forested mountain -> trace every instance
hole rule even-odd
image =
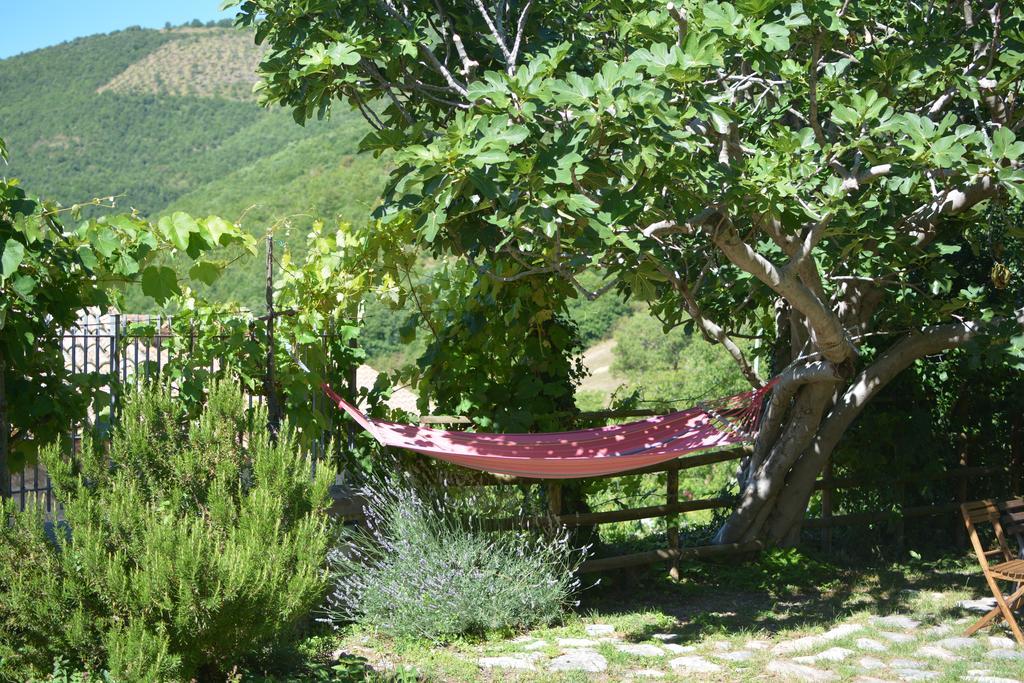
[[[133,29],[83,38],[0,61],[0,129],[11,151],[10,167],[0,173],[20,177],[29,191],[69,204],[115,195],[120,208],[133,207],[152,217],[179,208],[201,215],[216,213],[230,219],[242,218],[245,227],[258,235],[277,219],[293,216],[292,240],[298,243],[311,216],[359,222],[365,220],[384,181],[384,164],[367,155],[355,155],[365,127],[361,117],[339,109],[330,121],[297,126],[287,111],[261,109],[251,93],[259,53],[249,33],[222,27],[183,27],[164,30]],[[259,300],[258,258],[224,277],[215,294],[248,303]]]

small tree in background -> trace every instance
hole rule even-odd
[[[570,286],[596,297],[608,287],[647,301],[659,318],[694,327],[727,350],[751,385],[763,384],[734,334],[756,332],[779,380],[741,480],[740,500],[717,539],[795,543],[814,482],[847,428],[870,400],[903,369],[925,357],[959,346],[1022,357],[1024,312],[1016,264],[1005,262],[978,213],[988,204],[1024,199],[1021,84],[1024,80],[1024,8],[1019,3],[845,2],[841,0],[710,2],[497,2],[244,0],[239,15],[270,48],[263,62],[263,100],[292,107],[297,121],[324,114],[340,99],[359,109],[374,128],[363,142],[367,150],[393,151],[396,168],[380,215],[381,228],[440,257],[456,257],[493,288],[531,281],[538,310],[559,311]],[[982,272],[958,269],[956,254],[968,249],[990,266]],[[580,287],[580,275],[589,268],[607,274],[608,282],[596,290]],[[1004,238],[1017,242],[1024,234],[1018,224]]]
[[[273,444],[263,414],[247,420],[242,394],[226,382],[209,388],[208,402],[197,420],[186,421],[183,407],[168,388],[145,389],[127,399],[110,449],[87,440],[80,454],[68,461],[55,446],[41,454],[64,510],[64,522],[51,527],[38,512],[17,513],[12,503],[3,504],[3,517],[14,521],[0,525],[0,680],[21,680],[45,676],[59,657],[92,671],[109,670],[115,680],[222,680],[233,667],[265,665],[296,642],[300,627],[323,597],[327,586],[326,557],[333,534],[326,510],[332,471],[322,467],[311,482],[309,460],[298,456],[296,443],[287,427]]]

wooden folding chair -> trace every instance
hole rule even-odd
[[[1000,503],[1000,508],[1002,512],[1001,522],[1007,537],[1012,537],[1016,540],[1019,559],[1024,559],[1024,499],[1019,498],[1015,498]]]
[[[961,512],[973,547],[986,580],[998,605],[965,631],[964,635],[969,636],[986,626],[1000,619],[1005,619],[1018,642],[1024,647],[1024,636],[1013,612],[1024,600],[1024,559],[1015,558],[1009,547],[1001,520],[1001,510],[996,502],[989,500],[961,504]],[[992,525],[998,545],[994,550],[986,550],[979,537],[978,525]],[[997,581],[1009,581],[1016,584],[1015,591],[1008,597],[1004,597]],[[996,564],[990,564],[990,559],[1001,561]]]

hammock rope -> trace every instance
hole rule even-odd
[[[754,440],[765,400],[775,384],[774,380],[761,388],[697,405],[688,409],[625,424],[563,432],[506,434],[452,431],[390,422],[369,417],[324,384],[323,390],[339,409],[347,413],[382,445],[409,450],[472,469],[527,478],[550,479],[581,478],[623,473],[664,463],[681,457],[734,446]]]

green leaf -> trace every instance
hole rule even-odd
[[[728,134],[730,125],[732,121],[729,115],[723,109],[716,107],[710,107],[710,115],[714,129],[720,134]]]
[[[23,298],[31,300],[30,296],[36,285],[36,281],[32,276],[18,274],[13,280],[13,290]]]
[[[1005,126],[1002,126],[993,133],[992,140],[993,141],[992,150],[993,155],[996,160],[1006,159],[1015,160],[1024,154],[1024,142],[1015,142],[1016,138],[1014,132]]]
[[[78,248],[77,252],[84,267],[91,271],[95,270],[98,264],[97,258],[93,250],[89,246],[83,245]]]
[[[791,46],[789,38],[790,34],[789,29],[784,26],[777,24],[765,24],[760,27],[765,36],[765,48],[770,51],[782,51],[789,50]]]
[[[477,167],[481,167],[485,165],[500,163],[509,160],[508,152],[500,149],[490,149],[477,153],[473,158],[473,165]]]
[[[158,226],[165,238],[169,240],[176,248],[182,251],[187,251],[191,232],[198,232],[198,226],[193,218],[186,213],[179,211],[168,217],[164,217],[160,219]]]
[[[352,66],[359,63],[361,59],[360,55],[357,53],[353,47],[344,43],[338,42],[333,44],[326,50],[326,57],[329,58],[333,65],[339,65]]]
[[[143,293],[151,297],[160,304],[164,303],[171,297],[181,293],[178,284],[177,275],[173,269],[163,266],[149,266],[143,271],[141,285]]]
[[[735,8],[731,4],[725,3],[711,2],[713,3],[707,3],[703,6],[705,25],[708,28],[718,28],[722,30],[725,35],[732,35],[736,33],[741,20]]]
[[[195,263],[189,271],[189,276],[208,285],[212,285],[220,276],[223,269],[223,265],[210,261],[202,260]]]
[[[226,235],[232,237],[236,234],[237,230],[233,224],[218,216],[208,216],[203,223],[203,225],[209,234],[212,245],[219,245],[224,246],[232,240],[222,242],[222,238]]]
[[[6,242],[0,262],[0,276],[6,279],[17,270],[24,258],[24,245],[11,237]]]
[[[106,259],[111,258],[120,245],[121,241],[113,230],[108,226],[99,226],[99,229],[91,237],[90,241],[95,250]]]
[[[438,206],[435,210],[427,214],[423,227],[423,237],[429,243],[433,241],[447,219],[447,212],[444,207]]]

